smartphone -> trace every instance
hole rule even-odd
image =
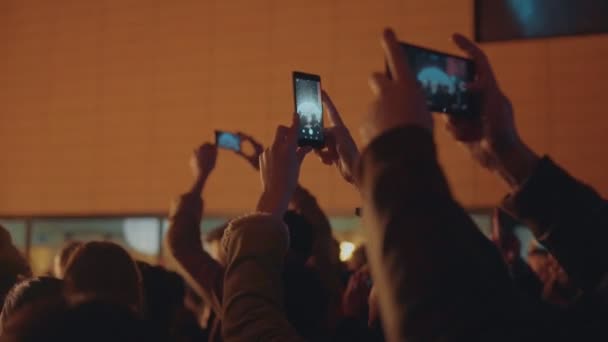
[[[467,90],[466,85],[474,80],[475,74],[475,63],[469,59],[405,43],[400,43],[409,65],[425,95],[428,108],[433,112],[441,112],[460,117],[473,119],[479,117],[479,103],[477,95]],[[390,71],[387,64],[387,73],[390,79]]]
[[[222,131],[215,131],[216,140],[216,144],[218,147],[238,152],[242,151],[241,150],[241,139],[239,135],[233,133]]]
[[[298,138],[298,146],[310,146],[314,148],[322,148],[324,145],[323,120],[323,112],[321,94],[321,83],[320,76],[301,72],[293,71],[294,102],[295,110],[299,117]]]

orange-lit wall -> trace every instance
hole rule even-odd
[[[473,10],[472,0],[309,0],[305,1],[267,0],[116,0],[94,1],[2,0],[0,4],[0,214],[81,214],[166,212],[170,199],[187,188],[190,178],[187,160],[196,144],[213,138],[213,129],[244,130],[268,144],[277,123],[287,123],[293,108],[289,71],[296,69],[319,73],[354,134],[370,100],[367,78],[371,71],[383,69],[383,57],[377,40],[383,26],[392,24],[402,39],[452,52],[456,51],[448,39],[452,32],[473,33]],[[500,82],[513,101],[522,135],[538,152],[547,152],[608,196],[608,178],[604,177],[608,122],[605,87],[608,76],[608,35],[487,44],[486,48],[494,64]],[[260,187],[257,175],[240,158],[222,150],[216,170],[205,192],[208,213],[234,214],[253,209]],[[504,193],[504,188],[490,175],[473,164],[468,155],[444,134],[440,119],[437,134],[442,161],[457,196],[468,207],[491,207]],[[303,166],[302,183],[315,192],[330,213],[350,213],[359,202],[356,193],[340,179],[336,172],[310,157]]]

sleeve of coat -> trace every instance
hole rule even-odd
[[[372,142],[364,152],[360,162],[358,180],[363,200],[363,219],[372,274],[378,294],[382,321],[387,341],[495,341],[508,340],[515,334],[510,323],[517,318],[513,304],[513,294],[507,269],[497,251],[478,229],[469,216],[453,198],[438,162],[432,135],[427,130],[417,127],[402,127],[386,133]]]
[[[216,314],[221,317],[222,281],[223,283],[224,268],[203,249],[200,229],[203,207],[203,202],[199,194],[187,193],[180,197],[172,209],[170,216],[170,224],[165,243],[169,251],[178,264],[180,273],[198,294],[209,304]]]
[[[224,233],[222,243],[226,253],[227,265],[224,282],[224,308],[222,326],[222,334],[225,342],[240,341],[302,341],[294,329],[287,320],[283,305],[282,271],[284,259],[289,245],[289,238],[287,228],[283,222],[267,214],[255,214],[232,221]]]
[[[608,250],[605,246],[608,241],[608,204],[590,187],[575,179],[546,157],[540,160],[535,171],[523,185],[503,202],[504,209],[528,225],[536,237],[557,259],[575,283],[584,290],[594,290],[608,272]]]

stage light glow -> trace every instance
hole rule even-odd
[[[356,247],[352,242],[346,241],[342,241],[339,246],[340,248],[340,252],[339,257],[342,262],[346,261],[352,258],[354,252]]]
[[[135,251],[149,255],[155,255],[159,253],[159,243],[158,220],[155,218],[128,218],[123,221],[123,232],[125,240],[129,247],[133,248]]]

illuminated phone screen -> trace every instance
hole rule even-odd
[[[300,120],[300,124],[298,132],[298,137],[301,145],[322,145],[324,140],[323,127],[323,113],[321,95],[321,85],[319,79],[314,79],[314,75],[300,77],[299,75],[294,75],[295,108]]]
[[[464,117],[477,117],[479,109],[476,95],[466,89],[466,85],[474,80],[475,72],[475,66],[472,60],[408,44],[400,43],[409,65],[425,95],[427,104],[430,111],[447,113]]]
[[[216,142],[217,146],[226,149],[232,150],[237,152],[241,150],[241,140],[239,136],[235,134],[227,132],[223,132],[217,131],[216,134]]]

